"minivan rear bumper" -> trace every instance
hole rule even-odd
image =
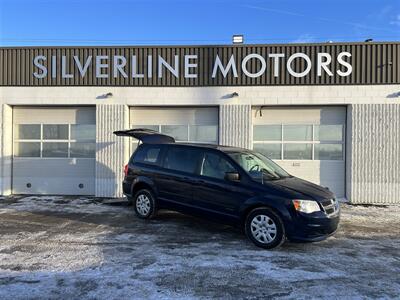
[[[298,214],[287,228],[287,235],[289,240],[294,241],[305,241],[312,242],[319,241],[323,240],[332,235],[336,232],[340,219],[340,215],[338,214],[330,217],[326,216],[322,217],[308,217],[302,214],[302,215]]]
[[[129,198],[133,197],[131,189],[132,185],[132,182],[129,182],[125,180],[123,180],[122,186],[123,190],[123,194],[127,197]]]

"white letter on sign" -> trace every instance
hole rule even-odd
[[[193,74],[190,73],[190,68],[197,68],[197,63],[190,63],[190,59],[197,59],[198,56],[196,55],[185,55],[184,58],[184,77],[187,78],[197,78],[197,73]]]
[[[329,69],[328,67],[332,60],[331,55],[328,53],[318,53],[317,56],[317,76],[321,76],[322,74],[322,69],[324,69],[326,73],[330,76],[333,76],[333,74]],[[325,61],[323,61],[323,58],[325,58]]]
[[[289,57],[289,58],[287,61],[287,67],[288,71],[292,76],[297,77],[303,77],[305,76],[310,72],[311,68],[311,61],[309,57],[305,54],[301,53],[296,53]],[[300,73],[297,72],[292,69],[291,65],[294,59],[296,59],[297,58],[302,58],[306,61],[307,65],[306,69],[302,72]]]
[[[125,66],[127,61],[125,57],[117,55],[113,57],[113,76],[114,78],[118,78],[118,73],[119,73],[125,78],[127,78],[128,77],[124,69]]]
[[[109,57],[107,56],[96,56],[96,78],[108,78],[108,70],[106,74],[102,74],[102,69],[107,68],[108,68],[108,63],[102,63],[102,61],[103,59],[108,60]]]
[[[67,72],[67,60],[66,56],[62,56],[61,67],[62,78],[73,78],[73,74]]]
[[[82,78],[86,76],[85,75],[90,64],[92,60],[92,55],[88,56],[84,65],[83,67],[80,61],[78,56],[73,56],[76,65]]]
[[[159,55],[158,58],[159,59],[158,66],[158,77],[161,78],[163,77],[163,66],[167,68],[177,79],[179,76],[179,56],[177,55],[174,56],[175,59],[174,68],[169,64]]]
[[[224,78],[228,75],[227,74],[232,67],[233,76],[235,77],[238,77],[235,60],[234,56],[232,55],[225,69],[224,67],[218,55],[217,55],[214,66],[212,74],[212,78],[215,78],[218,68],[220,69]]]
[[[40,65],[39,60],[41,60],[46,61],[46,57],[41,55],[40,56],[36,56],[34,59],[34,65],[42,71],[41,73],[36,72],[36,71],[33,73],[34,77],[39,78],[39,79],[43,78],[47,76],[47,68],[41,64]]]
[[[274,77],[279,77],[279,58],[282,58],[286,55],[282,53],[272,53],[268,55],[274,60]]]
[[[351,57],[351,54],[348,52],[342,52],[338,55],[337,59],[339,63],[347,68],[347,71],[343,72],[341,70],[337,70],[337,74],[341,76],[347,76],[351,74],[352,72],[352,68],[351,64],[343,60],[343,56]]]
[[[131,60],[132,72],[132,78],[144,78],[144,74],[138,73],[137,58],[137,56],[135,55],[133,55]]]
[[[265,60],[261,55],[257,54],[250,54],[245,57],[242,62],[242,69],[244,74],[249,77],[254,78],[261,76],[265,71],[266,69],[266,64]],[[247,62],[253,58],[258,59],[261,63],[261,69],[256,73],[255,74],[248,72],[247,67]]]

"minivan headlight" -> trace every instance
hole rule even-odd
[[[297,211],[305,213],[311,213],[315,212],[320,211],[320,207],[316,201],[312,200],[299,200],[295,199],[297,200],[292,200],[294,207],[296,210]]]

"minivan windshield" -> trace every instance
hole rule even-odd
[[[231,152],[227,153],[230,157],[238,163],[249,175],[255,179],[268,180],[275,180],[284,178],[291,177],[287,172],[275,163],[266,157],[261,154],[254,152],[247,151],[249,152]]]

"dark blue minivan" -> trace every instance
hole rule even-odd
[[[207,144],[175,143],[173,138],[148,129],[133,129],[113,132],[119,136],[128,136],[136,138],[141,142],[125,167],[125,177],[123,183],[123,190],[128,199],[133,205],[137,216],[144,219],[153,218],[159,209],[168,209],[190,214],[241,227],[249,239],[257,246],[269,249],[279,246],[287,239],[294,241],[321,241],[336,231],[339,221],[339,204],[333,193],[326,188],[292,176],[268,158],[256,152],[240,148]]]

